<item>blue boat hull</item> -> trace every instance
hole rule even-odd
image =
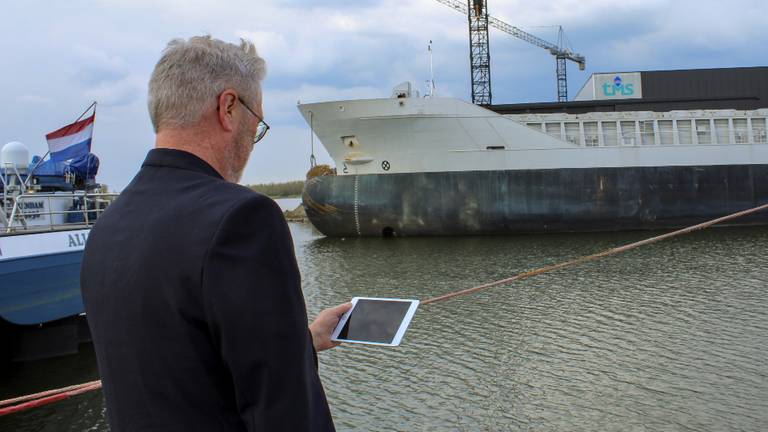
[[[80,270],[83,254],[81,250],[69,252],[13,259],[0,261],[0,318],[13,324],[24,325],[39,324],[77,315],[85,311],[80,291]]]
[[[507,234],[512,233],[609,231],[674,228],[688,226],[768,202],[768,165],[720,165],[716,166],[679,166],[444,172],[373,175],[322,176],[311,179],[304,185],[303,204],[308,218],[318,230],[329,236],[406,236]],[[735,224],[768,224],[768,211],[736,220]]]

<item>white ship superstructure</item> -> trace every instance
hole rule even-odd
[[[766,121],[768,109],[746,110],[681,110],[666,112],[641,111],[570,114],[563,113],[504,115],[457,99],[437,98],[401,98],[327,102],[299,106],[306,119],[311,115],[315,132],[335,162],[339,175],[351,175],[480,170],[575,168],[634,166],[696,165],[768,163],[768,148],[766,137]]]

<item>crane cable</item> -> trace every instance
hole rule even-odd
[[[768,203],[760,206],[745,210],[665,234],[610,249],[586,256],[520,273],[514,276],[470,288],[449,293],[422,301],[422,305],[434,303],[473,293],[494,287],[505,285],[556,270],[575,266],[584,263],[631,250],[639,247],[707,228],[713,225],[750,215],[768,209]],[[99,380],[25,396],[0,401],[0,417],[13,413],[23,411],[69,398],[84,393],[100,389],[103,383]]]

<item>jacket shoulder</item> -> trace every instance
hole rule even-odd
[[[222,194],[228,202],[227,208],[223,215],[221,228],[243,230],[259,229],[259,224],[263,228],[265,222],[271,225],[278,223],[282,225],[284,222],[282,211],[277,203],[270,198],[262,194],[240,185],[231,183],[227,183],[222,190]]]

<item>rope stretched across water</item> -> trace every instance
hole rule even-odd
[[[24,411],[41,406],[64,400],[77,395],[100,389],[102,386],[101,380],[90,382],[42,392],[25,396],[0,401],[0,417],[17,412]]]
[[[507,284],[552,271],[574,266],[580,264],[623,252],[685,234],[704,229],[716,224],[728,221],[762,211],[768,209],[768,203],[760,206],[735,213],[665,234],[640,241],[613,248],[590,255],[581,257],[568,261],[520,273],[514,276],[474,287],[446,294],[425,300],[420,303],[423,305],[446,300],[456,297]]]
[[[457,291],[422,301],[422,305],[443,301],[494,287],[505,285],[545,273],[574,266],[608,256],[628,251],[639,247],[707,228],[713,225],[753,214],[768,209],[768,203],[760,206],[735,213],[699,224],[661,235],[564,262],[520,273],[514,276],[474,287]],[[90,382],[6,400],[0,401],[0,417],[6,415],[53,403],[76,395],[100,389],[102,381],[92,381]]]

